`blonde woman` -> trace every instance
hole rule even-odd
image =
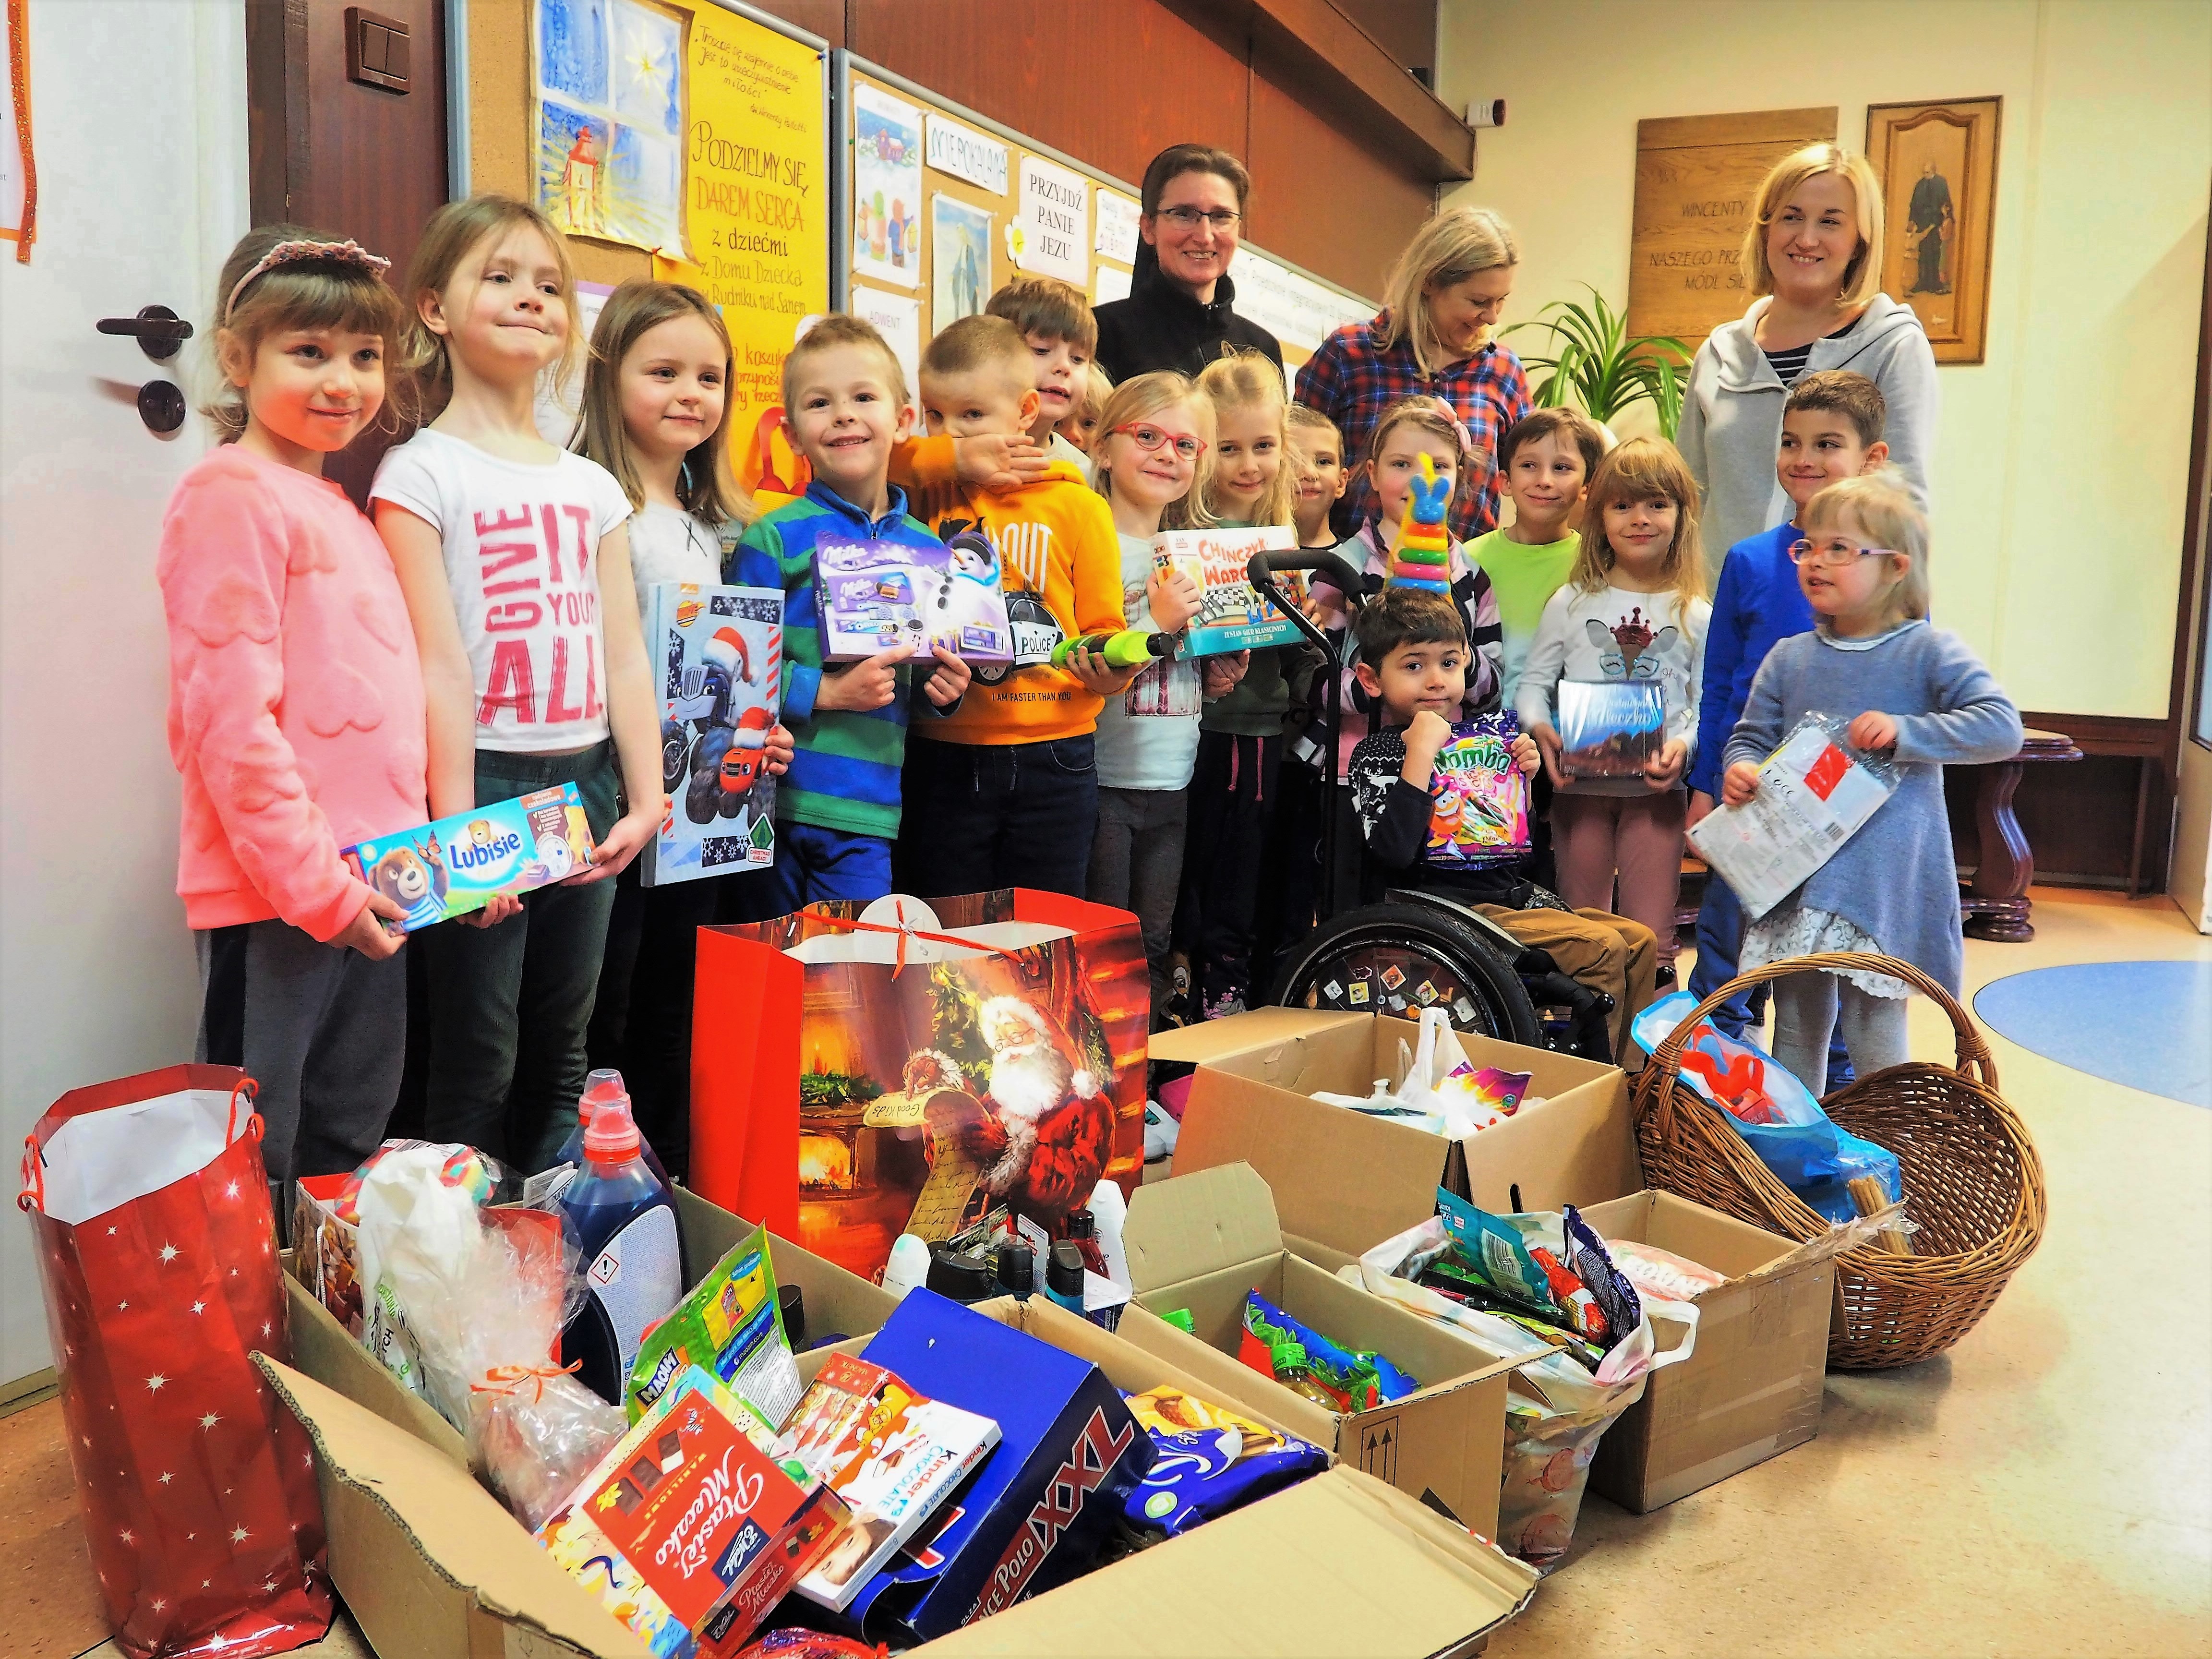
[[[1534,407],[1522,368],[1516,355],[1492,337],[1516,275],[1519,251],[1509,226],[1489,210],[1460,207],[1432,217],[1406,248],[1387,284],[1385,308],[1372,319],[1338,328],[1297,374],[1295,399],[1328,417],[1342,434],[1346,474],[1367,456],[1370,434],[1385,410],[1417,393],[1448,403],[1467,431],[1467,474],[1450,514],[1453,539],[1467,541],[1496,528],[1499,489],[1494,457],[1497,440]],[[1343,533],[1354,532],[1374,511],[1374,483],[1364,468],[1351,482],[1334,519]]]
[[[1703,493],[1709,580],[1717,575],[1730,546],[1789,520],[1796,509],[1777,481],[1776,461],[1784,404],[1793,386],[1806,373],[1847,368],[1875,382],[1887,407],[1882,440],[1922,512],[1929,506],[1928,463],[1940,416],[1940,393],[1931,349],[1916,313],[1879,290],[1885,216],[1881,183],[1865,158],[1830,143],[1804,148],[1778,163],[1763,181],[1741,254],[1743,281],[1756,297],[1743,317],[1715,331],[1698,350],[1675,441]]]

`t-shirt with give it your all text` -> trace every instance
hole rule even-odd
[[[440,532],[448,585],[471,670],[477,747],[511,752],[553,753],[580,749],[608,737],[605,664],[598,555],[600,539],[629,520],[631,506],[614,477],[592,460],[564,451],[549,465],[498,458],[468,441],[427,428],[384,457],[370,498],[390,502],[422,519]]]

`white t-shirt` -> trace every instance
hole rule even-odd
[[[390,501],[438,529],[460,633],[471,665],[477,747],[509,752],[551,753],[583,748],[608,736],[605,661],[598,560],[600,539],[629,519],[630,503],[611,473],[583,457],[563,452],[553,465],[526,464],[496,457],[465,441],[427,428],[384,457],[371,490],[371,501]]]
[[[662,583],[681,583],[707,586],[720,585],[726,545],[734,545],[734,536],[726,544],[716,528],[680,508],[650,502],[637,511],[630,521],[629,538],[632,572],[641,616],[645,614],[650,588]]]
[[[1196,659],[1157,659],[1146,667],[1119,697],[1108,697],[1097,719],[1095,747],[1100,787],[1121,789],[1171,791],[1186,787],[1192,775],[1199,742],[1202,696],[1201,671]],[[1145,589],[1154,564],[1150,540],[1120,535],[1126,622],[1129,628],[1155,629]]]

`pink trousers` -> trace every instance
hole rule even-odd
[[[1559,894],[1571,908],[1612,911],[1644,925],[1657,937],[1659,963],[1671,965],[1678,951],[1674,916],[1678,896],[1686,805],[1686,792],[1680,788],[1620,796],[1561,791],[1554,795],[1551,819]]]

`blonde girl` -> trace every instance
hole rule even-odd
[[[481,195],[441,208],[426,224],[401,294],[408,312],[404,347],[432,422],[386,457],[370,492],[378,526],[399,576],[422,662],[428,709],[429,811],[441,817],[538,790],[574,784],[597,842],[591,867],[520,898],[498,896],[484,911],[424,933],[430,1024],[425,1114],[429,1139],[471,1144],[532,1171],[548,1166],[572,1127],[586,1070],[586,1040],[617,875],[656,830],[663,808],[655,700],[645,657],[625,528],[633,504],[604,466],[550,446],[537,434],[533,399],[541,375],[570,372],[581,349],[572,270],[563,238],[537,210],[508,198]]]
[[[1167,1009],[1170,935],[1183,854],[1188,792],[1198,746],[1203,685],[1200,661],[1171,656],[1156,659],[1101,710],[1096,734],[1100,805],[1086,884],[1091,901],[1133,911],[1139,919],[1150,970],[1154,1029]],[[1152,538],[1159,531],[1205,527],[1203,497],[1217,431],[1212,404],[1181,374],[1163,371],[1137,376],[1105,399],[1092,448],[1095,487],[1108,501],[1120,543],[1126,625],[1148,632],[1181,633],[1199,608],[1200,592],[1186,574],[1161,579],[1153,569]]]
[[[1820,490],[1807,506],[1802,534],[1790,550],[1817,628],[1778,644],[1758,671],[1746,710],[1725,746],[1723,800],[1730,806],[1749,801],[1759,791],[1759,764],[1809,711],[1849,718],[1850,744],[1890,757],[1901,775],[1898,789],[1796,893],[1747,927],[1740,961],[1746,969],[1800,954],[1846,951],[1886,954],[1910,963],[1959,995],[1963,957],[1954,865],[1942,790],[1943,765],[1994,763],[2017,753],[2023,734],[2018,711],[1991,674],[1961,641],[1927,623],[1928,526],[1898,473],[1844,479]],[[1844,1041],[1860,1078],[1905,1060],[1905,984],[1888,975],[1798,974],[1775,982],[1775,1058],[1818,1096],[1824,1093],[1831,1032],[1840,1017]]]
[[[183,786],[178,888],[199,957],[204,992],[198,1059],[245,1067],[258,1081],[265,1163],[276,1180],[349,1171],[376,1149],[396,1098],[404,1055],[407,985],[398,903],[352,872],[339,849],[365,838],[410,829],[425,819],[424,704],[419,664],[399,586],[373,529],[323,471],[325,461],[379,420],[400,307],[381,274],[388,262],[330,234],[276,224],[251,231],[225,261],[210,316],[222,394],[207,410],[220,445],[180,479],[164,520],[157,568],[171,647],[170,750]]]
[[[1106,401],[1115,391],[1114,382],[1095,362],[1085,366],[1085,390],[1076,407],[1055,426],[1054,432],[1085,455],[1091,453]]]
[[[1328,417],[1343,434],[1346,467],[1376,454],[1379,422],[1390,407],[1417,392],[1439,398],[1468,434],[1466,490],[1455,500],[1450,522],[1454,538],[1468,541],[1496,528],[1499,491],[1494,456],[1497,441],[1534,407],[1522,368],[1515,354],[1493,335],[1517,275],[1519,246],[1507,222],[1489,210],[1470,207],[1440,211],[1419,231],[1401,255],[1385,287],[1385,307],[1373,319],[1338,328],[1297,374],[1295,398]],[[1338,523],[1352,529],[1373,514],[1372,473],[1353,476]]]
[[[733,366],[731,343],[719,312],[695,289],[658,282],[632,281],[610,296],[593,331],[585,381],[579,452],[615,477],[635,511],[628,528],[631,572],[641,617],[658,583],[719,584],[727,551],[757,514],[728,469],[726,411]],[[623,1071],[641,1131],[679,1180],[688,1168],[690,1035],[696,928],[716,921],[721,901],[751,896],[744,884],[702,880],[644,888],[635,863],[619,876],[586,1045],[590,1064]],[[769,735],[763,765],[771,775],[787,769],[791,737],[779,724]],[[679,790],[690,781],[680,769],[663,786]]]
[[[1542,750],[1555,791],[1551,818],[1559,893],[1571,908],[1615,911],[1650,927],[1659,940],[1661,985],[1671,984],[1676,948],[1674,921],[1686,799],[1683,779],[1694,745],[1707,620],[1696,486],[1678,452],[1664,440],[1639,437],[1620,445],[1601,459],[1589,487],[1580,548],[1571,575],[1545,605],[1515,696],[1519,719]],[[1664,705],[1663,744],[1639,777],[1568,780],[1562,769],[1556,710],[1561,681],[1658,684]]]

